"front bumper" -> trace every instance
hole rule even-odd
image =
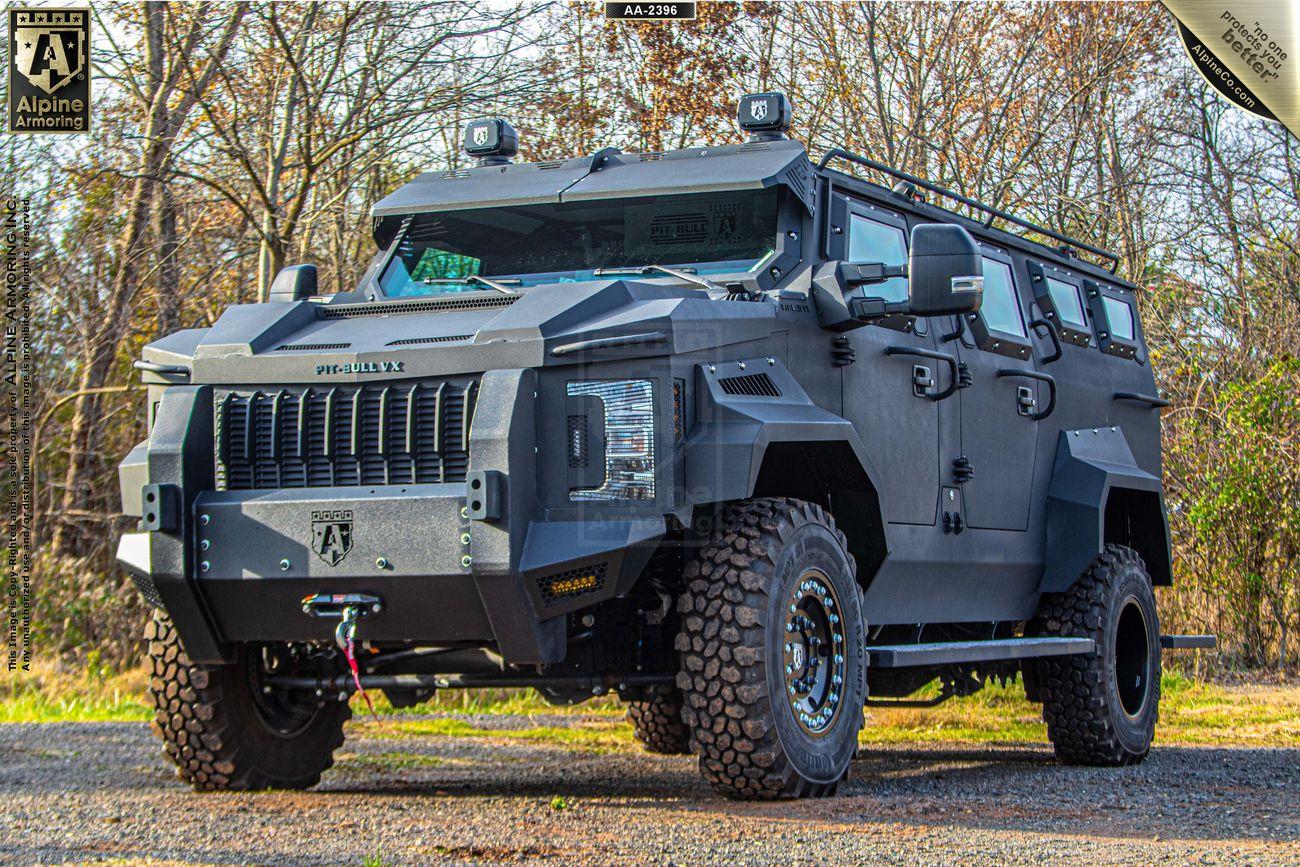
[[[596,522],[546,522],[538,512],[534,445],[535,375],[532,370],[492,371],[483,376],[472,432],[470,482],[488,470],[500,486],[500,510],[488,520],[475,520],[466,482],[249,491],[213,491],[211,388],[181,385],[165,391],[145,454],[146,472],[123,465],[123,488],[141,483],[174,486],[179,515],[163,529],[125,535],[117,556],[151,601],[169,611],[195,662],[228,660],[231,642],[330,640],[332,625],[303,613],[301,600],[310,594],[366,593],[384,600],[384,612],[365,621],[362,639],[422,642],[478,641],[494,643],[509,663],[560,662],[565,652],[566,613],[624,592],[634,582],[666,528],[661,514]]]

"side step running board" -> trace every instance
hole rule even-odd
[[[1162,648],[1173,650],[1196,649],[1214,649],[1217,645],[1217,639],[1215,635],[1207,634],[1195,635],[1197,634],[1175,635],[1161,635],[1160,640]]]
[[[868,648],[871,667],[896,668],[1041,657],[1092,653],[1095,649],[1093,639],[1065,637],[1032,637],[994,640],[873,646]]]

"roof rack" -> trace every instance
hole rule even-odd
[[[1023,219],[950,190],[911,174],[891,167],[883,163],[851,152],[841,148],[831,148],[817,164],[818,169],[824,169],[833,159],[841,159],[870,168],[961,203],[988,215],[984,223],[985,228],[992,228],[994,220],[1001,219],[1028,230],[1044,235],[1065,245],[1059,252],[1069,255],[1073,255],[1069,248],[1085,251],[1110,262],[1109,271],[1115,273],[1119,264],[1119,258],[1115,254]]]

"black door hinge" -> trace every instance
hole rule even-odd
[[[943,530],[944,534],[960,534],[965,528],[963,518],[959,512],[949,512],[945,511],[943,515]]]
[[[856,360],[856,352],[847,337],[841,336],[833,338],[832,345],[833,366],[841,367],[853,364]]]
[[[953,473],[954,479],[957,484],[963,484],[969,481],[974,476],[974,469],[972,464],[967,457],[963,455],[953,460]]]
[[[966,388],[971,386],[973,382],[973,377],[968,365],[964,362],[958,363],[957,388]]]

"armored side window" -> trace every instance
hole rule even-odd
[[[1061,321],[1067,324],[1079,327],[1087,327],[1078,288],[1059,279],[1047,277],[1048,291],[1057,310]]]
[[[979,311],[965,316],[971,336],[981,350],[1017,359],[1028,358],[1031,350],[1024,319],[1021,299],[1017,291],[1010,261],[1005,250],[982,244],[985,254],[982,258],[984,281],[983,301]]]
[[[1027,267],[1035,300],[1045,319],[1054,325],[1063,342],[1079,346],[1091,346],[1093,339],[1092,331],[1088,323],[1088,311],[1076,277],[1068,272],[1047,264],[1030,260]]]
[[[980,311],[989,329],[1022,337],[1026,336],[1025,326],[1013,283],[1011,269],[1007,263],[985,257],[983,261],[984,273],[984,295]]]
[[[1091,280],[1083,280],[1083,287],[1097,334],[1098,344],[1102,351],[1108,354],[1145,363],[1145,355],[1138,332],[1138,326],[1131,298],[1124,290],[1101,284]]]
[[[893,266],[906,264],[908,259],[905,233],[903,227],[889,224],[855,213],[851,217],[847,261],[855,263],[881,263]],[[872,285],[866,288],[871,297],[880,297],[890,301],[902,301],[908,299],[907,278],[892,278],[882,283]]]

